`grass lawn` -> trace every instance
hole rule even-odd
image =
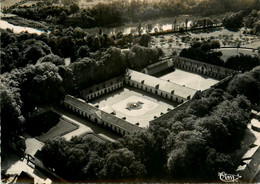
[[[78,127],[77,125],[67,121],[63,119],[60,119],[60,120],[57,125],[56,125],[53,127],[49,129],[49,131],[37,137],[40,141],[44,142],[49,139],[56,137],[61,136],[67,133],[72,132],[72,131],[77,129]]]
[[[40,1],[29,1],[25,3],[20,5],[21,7],[26,6],[30,7],[31,6],[37,4],[38,2],[42,2]]]
[[[58,137],[77,129],[78,127],[79,126],[63,118],[58,114],[52,111],[48,111],[40,115],[33,117],[29,119],[28,120],[26,124],[26,132],[32,137],[34,137],[43,142],[51,138]]]
[[[23,0],[5,0],[1,2],[1,8],[7,7],[7,8],[13,5],[22,1]]]
[[[94,0],[90,1],[84,0],[79,0],[79,7],[82,8],[88,8],[93,7],[100,3],[104,4],[108,4],[109,2],[109,0]]]
[[[220,48],[222,49],[218,49],[217,51],[221,51],[223,55],[222,57],[221,55],[221,59],[222,59],[226,62],[229,57],[239,55],[241,54],[253,56],[256,55],[256,56],[258,55],[257,51],[253,52],[251,52],[253,51],[248,49],[244,49],[228,48]]]
[[[256,48],[260,47],[260,41],[255,41],[257,42],[253,42],[245,45],[243,46],[253,48],[258,49]]]

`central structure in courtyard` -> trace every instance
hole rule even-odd
[[[132,102],[128,103],[126,109],[131,110],[138,110],[142,108],[142,105],[143,103],[139,101],[137,102]]]

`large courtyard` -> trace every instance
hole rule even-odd
[[[167,113],[170,109],[174,109],[175,106],[177,106],[177,103],[167,100],[163,98],[132,87],[126,87],[124,88],[105,95],[104,95],[90,102],[105,112],[113,114],[119,118],[123,118],[130,123],[137,124],[141,127],[145,127],[149,126],[149,121],[153,120],[156,117],[158,117],[165,113]]]
[[[172,72],[162,76],[159,78],[166,80],[170,80],[168,81],[181,85],[185,85],[183,86],[188,87],[197,90],[204,90],[209,88],[213,85],[219,82],[218,80],[197,74],[193,73],[178,69],[174,69],[176,70]]]

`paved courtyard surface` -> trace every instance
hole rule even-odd
[[[171,82],[178,83],[176,84],[184,85],[187,87],[197,90],[204,90],[210,88],[210,86],[211,86],[219,82],[219,80],[213,79],[208,77],[202,76],[198,74],[193,73],[178,69],[174,69],[176,70],[172,72],[167,74],[160,77],[161,79],[168,80]]]
[[[139,127],[149,127],[149,121],[153,120],[155,115],[157,117],[161,116],[161,113],[167,113],[169,109],[173,109],[177,104],[174,102],[167,100],[155,95],[146,92],[141,90],[130,87],[126,87],[124,88],[102,96],[90,102],[96,106],[97,104],[100,109],[106,112],[110,113],[114,112],[117,117],[121,118],[125,117],[127,121],[134,124],[139,123]],[[138,104],[139,108],[128,108],[130,103]]]

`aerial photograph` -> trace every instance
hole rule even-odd
[[[0,0],[0,105],[1,183],[33,184],[116,183],[146,183],[260,183],[260,0]]]

